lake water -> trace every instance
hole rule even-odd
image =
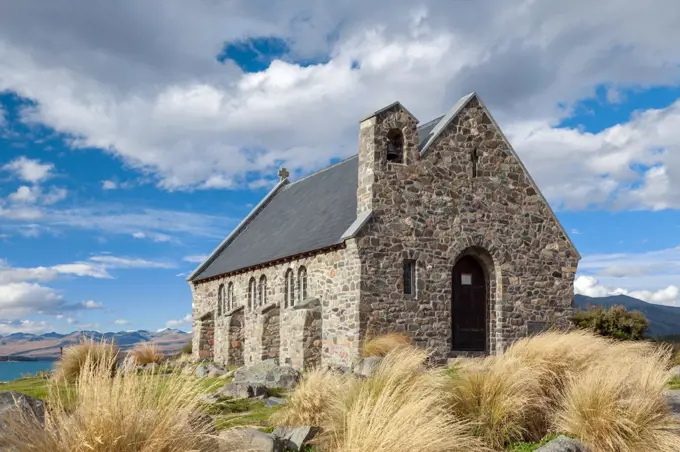
[[[14,380],[21,377],[25,374],[34,374],[41,370],[50,370],[54,368],[56,361],[26,361],[8,362],[4,361],[0,363],[0,382],[5,382]]]

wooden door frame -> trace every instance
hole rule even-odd
[[[491,289],[489,271],[485,262],[478,256],[474,253],[468,251],[460,254],[456,259],[450,271],[450,285],[451,289],[450,306],[450,322],[451,337],[450,350],[454,352],[466,352],[477,353],[482,352],[488,355],[490,348],[490,335],[492,329],[490,323],[491,295]],[[472,258],[480,268],[484,277],[484,348],[481,350],[471,349],[467,350],[465,349],[455,348],[454,331],[454,321],[453,310],[455,298],[455,281],[454,279],[455,269],[459,262],[466,257]]]

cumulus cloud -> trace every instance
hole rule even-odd
[[[430,1],[426,4],[398,0],[392,8],[348,2],[288,3],[283,7],[261,2],[209,2],[190,7],[170,2],[116,3],[101,14],[101,4],[92,1],[71,16],[73,1],[51,2],[50,15],[37,14],[31,2],[14,2],[0,20],[0,90],[12,90],[37,102],[22,112],[23,121],[45,124],[72,137],[71,146],[104,149],[153,177],[160,186],[169,189],[237,187],[274,179],[276,167],[283,164],[299,173],[326,165],[330,159],[356,153],[357,119],[398,98],[423,121],[441,114],[461,96],[473,90],[481,93],[551,202],[566,208],[584,208],[588,203],[659,209],[680,205],[677,106],[646,112],[624,125],[595,134],[552,128],[571,113],[576,102],[593,95],[597,86],[607,85],[606,102],[620,102],[627,88],[676,83],[680,74],[680,31],[672,18],[680,14],[680,3],[664,0],[653,9],[641,4],[623,8],[614,0],[593,3],[583,0],[547,7],[539,2],[507,1],[473,2]],[[230,60],[216,61],[225,44],[264,36],[279,37],[289,47],[263,71],[246,74]],[[109,27],[112,22],[126,29],[124,36]],[[317,64],[298,64],[303,59]]]
[[[130,323],[130,321],[123,319],[116,319],[113,323],[116,325],[126,325]]]
[[[118,184],[116,182],[109,180],[106,180],[102,181],[102,189],[107,190],[113,190],[117,188],[118,188]]]
[[[191,314],[187,314],[186,316],[181,319],[177,320],[170,320],[166,322],[166,327],[170,328],[188,324],[191,324],[192,320],[192,318]]]
[[[0,322],[0,335],[7,335],[18,332],[32,334],[41,334],[52,330],[52,325],[44,321],[20,320],[11,321],[5,320]]]
[[[575,293],[592,297],[602,297],[614,295],[625,295],[651,303],[663,305],[674,306],[680,307],[680,289],[674,285],[670,285],[664,288],[656,290],[635,290],[631,291],[623,288],[612,288],[602,285],[595,277],[589,276],[579,276],[575,279],[574,286]]]
[[[132,233],[132,237],[139,239],[145,239],[161,243],[174,241],[172,237],[166,234],[158,233],[153,233],[139,232],[140,231]]]
[[[184,257],[183,260],[190,263],[201,263],[205,261],[207,259],[208,255],[190,255]]]
[[[11,172],[17,177],[27,182],[34,183],[39,183],[52,176],[53,164],[44,164],[37,160],[22,156],[2,166],[3,170]]]

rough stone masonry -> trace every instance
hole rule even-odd
[[[193,346],[195,358],[206,358],[229,364],[252,364],[272,357],[297,369],[316,365],[350,367],[366,337],[393,331],[407,333],[419,345],[430,348],[436,361],[460,354],[499,353],[517,339],[552,326],[567,326],[573,309],[573,281],[580,255],[480,98],[474,92],[460,100],[447,114],[423,125],[398,102],[369,116],[360,123],[358,155],[291,184],[284,170],[281,182],[189,278],[193,299]],[[285,236],[287,243],[299,240],[301,253],[286,256],[258,248],[260,242],[274,249],[277,235]],[[288,221],[302,221],[284,235],[285,225],[265,218],[281,218],[292,210]],[[252,264],[256,257],[229,255],[249,249],[266,260]],[[225,305],[223,287],[231,287],[233,294]],[[324,229],[346,231],[323,238]],[[259,230],[267,232],[261,240],[254,234]],[[302,198],[299,205],[287,198]],[[317,199],[324,196],[335,196],[332,200]]]

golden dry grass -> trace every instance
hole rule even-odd
[[[606,359],[593,366],[591,370],[575,377],[568,382],[561,405],[555,416],[555,426],[560,431],[572,434],[596,451],[607,452],[631,452],[645,450],[653,450],[661,452],[671,452],[680,450],[680,425],[671,417],[664,392],[668,379],[666,367],[670,358],[669,350],[660,349],[647,354],[621,354],[616,360]]]
[[[361,356],[366,357],[375,356],[384,357],[391,351],[397,348],[413,345],[411,339],[406,333],[389,333],[387,334],[378,336],[371,338],[367,338],[364,342],[361,349]]]
[[[55,375],[57,379],[69,382],[73,382],[77,381],[83,368],[87,362],[94,366],[104,366],[112,374],[115,370],[120,351],[114,343],[103,340],[96,341],[92,338],[87,338],[83,337],[80,343],[64,348],[62,358],[57,362]]]
[[[163,360],[165,356],[159,349],[156,343],[149,341],[143,342],[135,346],[129,353],[129,354],[137,365],[143,365],[155,363],[156,364],[160,364]]]
[[[453,372],[451,391],[452,407],[457,416],[473,423],[477,434],[493,447],[500,448],[513,441],[524,440],[535,441],[550,433],[571,433],[598,451],[627,451],[665,441],[680,441],[674,430],[667,428],[672,423],[663,393],[667,380],[667,369],[670,353],[667,348],[659,348],[650,343],[616,341],[580,331],[561,333],[555,331],[517,341],[501,356],[492,356],[479,360],[463,360],[458,362]],[[598,431],[598,425],[607,426]],[[634,394],[641,394],[636,401]]]
[[[77,380],[73,406],[67,410],[62,397],[57,396],[61,383],[54,384],[48,399],[49,410],[44,428],[29,418],[12,418],[3,430],[2,439],[5,445],[11,446],[18,452],[176,452],[217,450],[215,440],[209,436],[210,418],[201,417],[201,407],[198,396],[203,390],[200,380],[179,374],[161,377],[150,372],[139,375],[127,373],[119,373],[112,377],[108,369],[116,359],[110,354],[105,362],[98,361],[99,356],[94,354],[88,355]],[[231,450],[240,450],[235,444]]]

